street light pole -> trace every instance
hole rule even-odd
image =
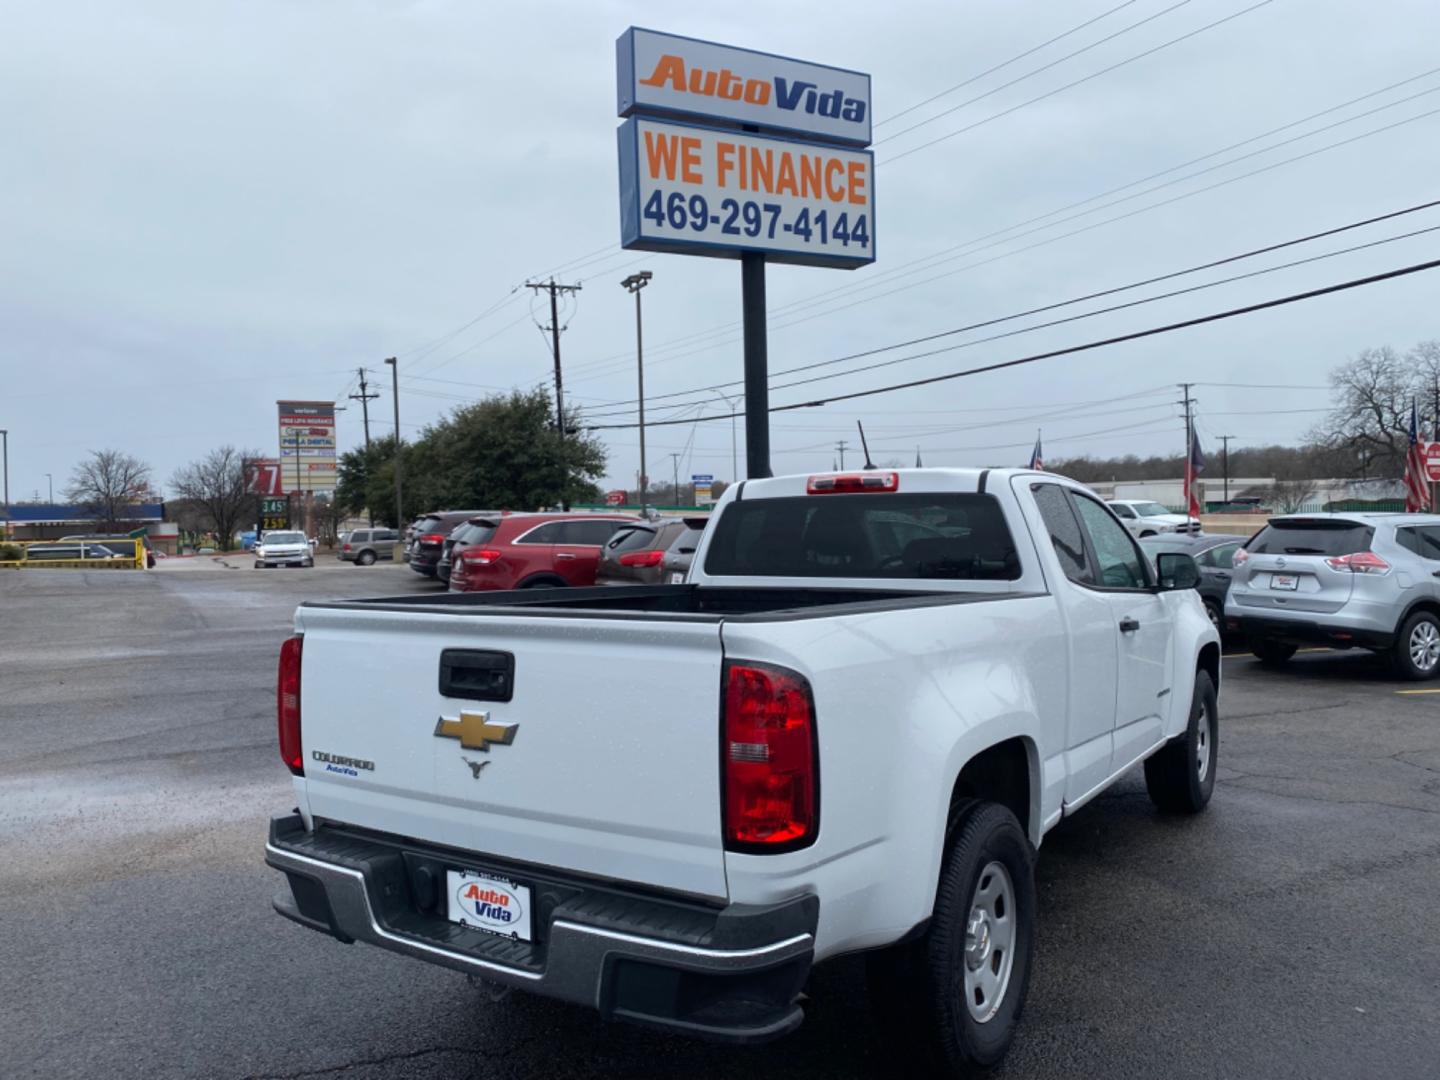
[[[717,389],[713,392],[722,399],[731,410],[732,430],[732,468],[731,483],[738,481],[738,462],[736,428],[737,420],[735,404],[739,399],[733,399]]]
[[[397,518],[396,529],[400,530],[404,529],[402,494],[401,437],[400,416],[398,398],[398,357],[386,358],[384,363],[392,367],[392,391],[395,431],[394,473],[396,513]]]
[[[636,326],[640,465],[639,488],[639,499],[642,510],[646,503],[646,492],[647,482],[646,461],[643,364],[643,337],[642,324],[641,291],[654,276],[651,271],[641,271],[628,277],[621,282],[622,287],[634,294],[636,302]]]

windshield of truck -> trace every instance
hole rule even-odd
[[[827,494],[733,502],[720,516],[704,565],[708,575],[976,580],[1020,578],[1020,560],[1000,506],[991,496],[968,494]]]
[[[1272,521],[1245,545],[1250,553],[1271,554],[1309,555],[1336,557],[1369,550],[1374,529],[1356,521],[1321,519],[1291,519]]]
[[[1169,515],[1171,512],[1161,505],[1155,502],[1144,502],[1131,504],[1136,513],[1142,517],[1153,517]]]
[[[296,545],[309,543],[302,532],[272,532],[264,535],[261,542],[265,545]]]

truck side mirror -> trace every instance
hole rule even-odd
[[[1173,591],[1197,588],[1200,582],[1200,573],[1198,565],[1190,554],[1181,552],[1168,552],[1159,554],[1156,561],[1159,583],[1159,591]]]

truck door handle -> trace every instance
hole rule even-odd
[[[1131,633],[1139,630],[1140,624],[1135,618],[1127,617],[1120,621],[1119,628],[1122,633]]]

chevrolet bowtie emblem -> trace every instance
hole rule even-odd
[[[457,718],[439,717],[434,732],[434,736],[458,739],[463,748],[487,752],[490,744],[511,745],[518,727],[518,722],[489,722],[488,713],[462,710]]]

